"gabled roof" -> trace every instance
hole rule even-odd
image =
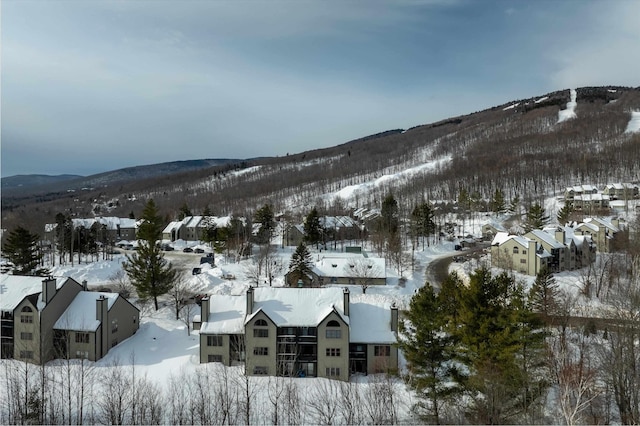
[[[544,231],[536,229],[531,231],[530,230],[530,234],[534,236],[534,239],[538,239],[542,241],[550,246],[555,249],[559,249],[566,248],[563,242],[560,242],[556,240],[554,235]]]
[[[31,276],[23,276],[3,274],[0,277],[0,310],[5,311],[13,311],[22,301],[26,297],[30,295],[39,294],[42,292],[42,284],[45,277]],[[60,289],[67,280],[67,278],[56,278],[56,288]]]
[[[344,315],[343,302],[343,289],[338,287],[322,288],[254,288],[254,302],[253,311],[262,310],[278,326],[316,326],[334,310],[341,316],[345,323],[349,324],[349,318]]]
[[[62,330],[85,331],[96,331],[100,324],[96,317],[96,302],[100,296],[104,296],[108,300],[107,305],[109,311],[120,295],[117,293],[81,291],[77,294],[72,302],[67,308],[54,325],[54,329]]]
[[[575,227],[575,229],[586,228],[593,232],[598,232],[599,228],[596,224],[584,222],[579,224]]]
[[[183,224],[183,222],[181,221],[172,221],[163,229],[162,233],[171,233],[172,231],[180,229],[180,228]]]
[[[384,258],[366,257],[359,253],[346,253],[328,254],[316,262],[312,268],[312,270],[316,275],[326,277],[356,277],[357,275],[350,274],[351,267],[358,263],[364,262],[367,265],[371,265],[372,274],[368,275],[367,278],[386,278],[386,267]]]
[[[492,241],[491,246],[496,245],[500,246],[509,241],[512,240],[525,248],[528,248],[529,239],[525,237],[517,235],[510,235],[506,232],[498,232],[494,237]]]
[[[584,219],[585,224],[586,223],[593,224],[599,227],[605,227],[612,231],[613,232],[619,232],[619,228],[612,224],[609,220],[601,218],[588,218]]]

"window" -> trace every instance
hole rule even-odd
[[[132,317],[133,321],[133,324],[136,324],[137,320],[136,316],[134,316]]]
[[[268,375],[268,367],[262,366],[255,366],[253,370],[253,374],[256,375]]]
[[[340,375],[340,368],[338,367],[327,367],[326,370],[326,376],[329,377],[339,377]]]
[[[337,283],[337,278],[335,277],[331,277],[330,279],[330,283],[334,284]]]
[[[84,333],[76,332],[75,335],[75,342],[78,343],[89,343],[89,333]]]
[[[341,332],[340,325],[337,321],[333,320],[327,324],[326,334],[326,338],[337,338],[337,339],[341,338]]]
[[[111,323],[111,332],[114,333],[118,331],[118,321],[117,319],[113,319]]]
[[[207,336],[207,346],[223,346],[223,340],[221,335],[211,335]]]
[[[341,354],[341,349],[339,348],[326,348],[326,356],[331,357],[339,357]]]
[[[33,340],[33,334],[29,332],[21,332],[20,334],[20,338],[23,340]]]
[[[222,355],[217,355],[209,354],[208,357],[208,362],[218,362],[222,363],[223,361]]]
[[[22,323],[33,323],[33,315],[28,315],[22,314],[20,317],[21,324]]]
[[[525,255],[526,255],[527,251],[526,253],[526,250],[522,250],[522,254]]]
[[[254,328],[253,332],[253,336],[255,337],[259,337],[264,338],[268,337],[268,329],[258,329]]]
[[[28,359],[32,359],[33,357],[33,351],[20,351],[20,358]]]
[[[263,319],[259,319],[253,324],[256,326],[268,326],[267,321]]]
[[[520,259],[520,263],[522,264],[526,264],[526,259]]]
[[[264,356],[268,355],[268,347],[255,347],[253,351],[254,355],[257,355]]]
[[[379,346],[378,345],[374,346],[374,356],[390,356],[390,346],[388,345],[383,345]]]
[[[88,359],[89,355],[89,352],[87,351],[76,351],[76,358],[87,359]]]
[[[513,252],[514,254],[518,254],[519,252],[518,247],[513,247]]]

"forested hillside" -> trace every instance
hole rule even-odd
[[[640,180],[640,132],[625,132],[633,110],[640,110],[640,88],[610,87],[583,87],[576,90],[575,118],[561,121],[558,116],[570,100],[570,90],[564,90],[522,100],[516,100],[479,112],[405,130],[392,130],[328,148],[277,157],[240,161],[194,171],[121,181],[117,184],[70,192],[43,193],[27,197],[3,195],[2,206],[3,229],[20,224],[41,233],[43,223],[52,221],[58,212],[79,216],[139,214],[145,199],[154,197],[163,216],[174,217],[185,203],[196,214],[208,207],[215,214],[245,214],[266,203],[272,204],[276,210],[295,216],[312,204],[331,212],[342,212],[349,208],[379,205],[386,192],[393,191],[405,212],[422,200],[456,200],[461,190],[485,201],[499,188],[508,200],[516,196],[526,204],[575,184],[586,183],[601,185],[612,182]],[[354,186],[367,184],[368,190],[359,193]]]

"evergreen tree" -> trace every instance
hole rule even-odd
[[[304,243],[300,243],[292,255],[289,266],[289,284],[291,285],[309,274],[313,266],[313,262],[311,254],[307,247]]]
[[[529,303],[533,311],[539,312],[545,315],[552,315],[557,312],[559,295],[560,293],[556,282],[551,272],[546,267],[543,268],[537,273],[535,281],[529,292]]]
[[[383,201],[381,209],[381,216],[379,222],[379,230],[386,236],[397,233],[399,225],[399,217],[398,204],[392,193],[389,193]]]
[[[527,412],[535,402],[539,400],[547,384],[546,380],[544,336],[541,323],[525,305],[522,287],[516,284],[514,278],[505,273],[493,277],[488,268],[479,268],[470,278],[469,286],[461,288],[459,325],[450,332],[458,338],[457,358],[467,368],[459,371],[457,381],[472,399],[469,413],[471,422],[494,424],[526,419]]]
[[[572,214],[574,213],[574,209],[570,203],[566,203],[558,212],[557,216],[558,222],[561,226],[565,226],[571,219]]]
[[[520,212],[520,201],[519,196],[516,195],[511,201],[509,206],[508,211],[511,215],[518,215]]]
[[[415,390],[420,398],[426,400],[427,404],[420,403],[415,407],[427,422],[440,425],[441,420],[440,411],[443,401],[456,392],[457,388],[451,385],[453,371],[450,366],[453,355],[452,351],[454,338],[446,329],[448,312],[430,284],[426,283],[411,299],[409,310],[406,314],[406,320],[400,324],[402,335],[399,345],[406,359],[410,373],[409,385]]]
[[[39,268],[42,258],[42,254],[38,248],[39,235],[34,234],[19,225],[17,228],[10,232],[3,247],[3,253],[14,265],[13,273],[16,275],[45,275],[49,272],[43,268]]]
[[[316,248],[321,241],[322,243],[322,228],[320,222],[320,218],[316,207],[314,207],[306,217],[304,223],[304,238],[305,242],[312,245],[315,244]]]
[[[260,224],[260,227],[256,236],[256,242],[259,244],[267,244],[271,241],[276,225],[273,211],[271,205],[266,204],[256,211],[254,215],[254,222]]]
[[[434,220],[434,213],[430,204],[424,201],[422,204],[415,206],[411,216],[412,222],[412,232],[417,242],[417,238],[421,236],[423,243],[424,248],[424,240],[426,236],[428,242],[428,237],[435,232],[436,226]]]
[[[178,218],[179,220],[183,220],[186,217],[192,216],[192,213],[186,202],[180,207]]]
[[[526,231],[528,232],[534,229],[539,229],[543,228],[548,221],[549,217],[545,215],[545,211],[543,207],[538,203],[533,204],[527,213],[526,222],[524,226]]]
[[[491,208],[494,213],[499,214],[504,212],[506,207],[504,195],[501,189],[497,188],[494,193],[491,202]]]
[[[127,261],[123,263],[123,268],[127,273],[130,281],[136,288],[138,295],[141,299],[153,297],[155,309],[158,310],[158,296],[165,294],[173,287],[177,274],[171,263],[166,260],[158,242],[162,232],[162,223],[153,199],[149,199],[143,211],[142,222],[138,230],[139,239],[137,252],[127,256]]]

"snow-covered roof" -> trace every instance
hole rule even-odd
[[[565,248],[564,242],[560,242],[555,239],[555,236],[545,231],[536,229],[529,232],[534,236],[534,237],[544,242],[549,245],[553,248],[560,249]]]
[[[396,338],[395,333],[391,331],[390,325],[391,321],[391,312],[389,304],[380,305],[364,302],[351,302],[349,307],[350,311],[350,342],[355,343],[384,343],[388,344],[396,342]]]
[[[188,216],[184,218],[183,223],[184,223],[186,227],[191,228],[198,227],[203,217],[204,216]]]
[[[497,222],[493,221],[491,221],[482,226],[485,227],[491,227],[497,231],[500,232],[505,232],[507,231],[505,227],[501,224]]]
[[[265,288],[253,288],[254,295],[253,314],[247,318],[247,321],[260,311],[264,312],[278,326],[315,326],[334,310],[340,315],[348,325],[350,319],[344,315],[343,304],[343,289],[338,287],[322,288]]]
[[[610,200],[610,196],[606,194],[598,193],[587,193],[585,194],[577,195],[573,198],[577,201],[606,201]]]
[[[101,322],[96,319],[96,302],[100,296],[104,296],[108,300],[107,305],[109,311],[119,296],[117,293],[82,291],[77,294],[72,302],[67,308],[54,325],[54,329],[80,331],[96,331]]]
[[[354,219],[348,216],[324,216],[320,218],[320,225],[324,228],[341,229],[339,228],[360,227],[359,223]]]
[[[318,276],[331,277],[349,277],[354,276],[349,272],[354,264],[362,262],[368,266],[370,265],[372,274],[368,274],[366,278],[386,278],[385,258],[366,257],[358,253],[341,253],[339,254],[328,254],[324,256],[318,261],[314,265],[312,269]]]
[[[175,230],[177,230],[182,226],[183,222],[181,221],[172,221],[163,229],[162,233],[170,233]]]
[[[586,184],[582,185],[578,185],[567,187],[565,191],[570,192],[572,191],[577,194],[587,192],[597,192],[598,190],[596,186],[589,184]]]
[[[211,295],[210,300],[209,318],[207,322],[202,323],[200,331],[201,334],[244,334],[244,322],[246,311],[246,296],[218,295]]]
[[[627,189],[634,189],[638,187],[639,186],[629,183],[614,183],[610,184],[607,184],[606,187],[608,189],[622,190]]]
[[[588,224],[592,224],[598,227],[605,227],[614,232],[619,232],[619,228],[616,226],[610,221],[606,219],[600,218],[585,218],[583,221]]]
[[[5,311],[13,311],[22,301],[27,296],[41,293],[44,277],[30,276],[23,276],[3,274],[0,277],[0,310]],[[56,278],[56,288],[58,289],[66,282],[66,278]]]
[[[214,224],[216,228],[224,228],[228,226],[231,220],[231,216],[224,216],[220,217],[214,216],[202,216],[202,220],[198,224],[199,227],[208,227]],[[242,218],[243,222],[244,224],[244,218]]]
[[[578,224],[576,227],[576,229],[582,228],[586,228],[591,231],[593,232],[597,232],[599,229],[599,227],[595,224],[583,222],[583,223]]]

